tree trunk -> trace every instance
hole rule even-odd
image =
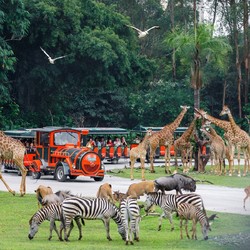
[[[244,15],[243,20],[244,38],[244,53],[245,71],[244,90],[244,103],[245,105],[248,104],[248,100],[249,84],[249,38],[248,31],[249,27],[248,23],[249,19],[248,10],[248,0],[244,0]]]

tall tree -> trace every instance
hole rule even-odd
[[[28,29],[29,25],[29,21],[28,19],[29,13],[25,10],[24,5],[22,0],[14,0],[10,1],[0,0],[0,90],[0,127],[6,127],[11,125],[13,119],[16,115],[18,111],[18,106],[12,98],[10,92],[12,83],[8,77],[11,72],[14,72],[16,60],[16,57],[13,51],[14,44],[19,42],[25,35]]]

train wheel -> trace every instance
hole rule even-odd
[[[62,166],[58,166],[60,167],[57,167],[55,174],[56,180],[60,182],[62,182],[66,181],[67,177],[64,173],[64,170]]]
[[[32,175],[33,179],[40,179],[41,175],[41,173],[39,172],[32,172]]]
[[[74,176],[70,175],[69,178],[72,180],[76,179],[78,176]]]
[[[101,181],[105,178],[103,177],[94,177],[94,180],[97,181]]]

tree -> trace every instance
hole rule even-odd
[[[8,75],[10,72],[14,72],[14,67],[16,62],[16,58],[12,48],[14,44],[20,41],[25,35],[29,27],[28,12],[25,10],[24,5],[22,0],[16,0],[8,1],[0,0],[0,90],[0,119],[1,121],[0,126],[5,127],[10,126],[18,112],[18,106],[12,98],[10,93],[11,85],[11,81],[8,80]]]
[[[225,70],[225,59],[228,54],[230,50],[230,46],[226,43],[224,39],[216,37],[211,37],[211,33],[212,26],[205,24],[199,24],[195,30],[184,31],[180,29],[177,29],[173,32],[167,35],[165,41],[167,45],[175,49],[176,53],[180,58],[180,60],[185,67],[191,67],[191,86],[194,90],[194,107],[199,108],[200,106],[200,90],[203,86],[203,76],[202,71],[205,65],[209,63],[216,65],[217,70]]]

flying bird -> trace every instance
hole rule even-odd
[[[141,38],[146,37],[144,36],[148,35],[148,32],[153,29],[160,29],[160,26],[154,26],[144,31],[142,31],[139,29],[133,26],[127,25],[125,26],[135,29],[138,33],[138,37]]]
[[[55,60],[56,60],[66,57],[67,55],[62,56],[54,58],[54,59],[50,57],[46,51],[41,47],[40,48],[48,58],[49,62],[52,64],[56,63],[55,62]]]

